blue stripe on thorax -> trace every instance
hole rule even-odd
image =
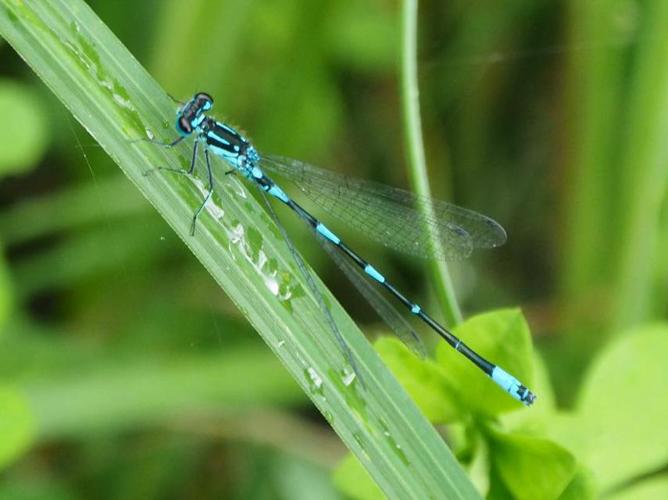
[[[222,137],[217,134],[212,130],[207,131],[207,137],[220,143],[224,145],[230,145],[231,143]]]

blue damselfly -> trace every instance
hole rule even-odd
[[[376,268],[343,242],[341,238],[289,196],[265,172],[289,179],[308,197],[327,211],[380,243],[415,256],[454,259],[468,256],[474,248],[495,247],[505,242],[506,234],[500,225],[488,217],[446,202],[420,198],[410,192],[376,183],[347,177],[296,160],[261,154],[235,129],[207,115],[213,105],[212,97],[200,91],[178,109],[176,127],[180,137],[171,142],[159,144],[171,147],[191,136],[195,138],[190,169],[181,172],[193,175],[199,147],[203,147],[207,171],[208,193],[192,217],[191,232],[194,236],[197,219],[214,191],[214,180],[209,152],[223,159],[230,169],[227,173],[237,173],[256,185],[259,189],[287,206],[312,228],[326,249],[347,276],[405,342],[416,350],[421,351],[419,338],[410,326],[373,284],[382,286],[414,315],[429,326],[457,351],[470,360],[511,396],[528,406],[534,402],[535,395],[512,375],[479,355],[391,284]],[[434,251],[424,230],[425,225],[431,225],[440,236],[442,244]],[[321,305],[336,336],[345,352],[347,348],[334,321],[321,300]],[[315,293],[319,293],[296,251],[291,247],[301,270]],[[429,204],[431,209],[426,215],[418,209],[420,204]],[[274,212],[265,196],[270,215],[278,222]],[[355,369],[353,358],[347,353],[350,362]]]

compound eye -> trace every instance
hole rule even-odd
[[[208,110],[212,108],[213,104],[213,98],[209,94],[202,92],[196,94],[195,99],[197,103],[198,107],[202,108],[204,110]]]
[[[187,135],[191,133],[192,133],[193,130],[191,124],[185,116],[181,116],[177,122],[177,125],[181,132]]]

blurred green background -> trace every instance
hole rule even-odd
[[[16,421],[2,416],[25,413],[24,424],[0,445],[0,498],[339,498],[329,474],[345,453],[344,447],[253,330],[164,222],[5,42],[0,41],[0,116],[6,117],[0,141],[0,430]],[[428,1],[420,2],[420,81],[425,139],[434,195],[495,217],[509,231],[507,246],[452,265],[457,294],[466,314],[519,304],[528,317],[540,355],[546,360],[560,406],[570,408],[592,356],[634,326],[666,320],[668,285],[668,147],[668,3],[662,0],[558,1]],[[397,1],[217,0],[88,1],[92,7],[171,95],[184,99],[201,89],[215,96],[217,116],[244,129],[259,149],[390,184],[407,186],[398,79],[400,9]],[[297,221],[281,212],[285,224],[310,262],[366,331],[385,333],[383,328]],[[435,303],[421,264],[349,235],[350,244],[383,265],[401,287],[426,304]],[[667,374],[656,385],[665,393]]]

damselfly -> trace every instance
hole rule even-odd
[[[179,172],[193,174],[200,144],[204,150],[208,182],[208,193],[192,217],[191,232],[194,236],[197,219],[214,191],[210,152],[221,158],[231,167],[228,173],[238,173],[259,187],[271,216],[278,222],[265,193],[285,204],[313,229],[324,247],[364,296],[405,342],[418,351],[422,351],[419,338],[407,322],[372,283],[382,286],[414,315],[429,326],[457,351],[470,360],[511,396],[528,406],[534,402],[535,395],[514,377],[478,354],[391,284],[375,267],[344,243],[341,238],[295,201],[264,172],[275,174],[291,180],[309,198],[350,226],[361,230],[368,236],[385,245],[416,256],[452,259],[466,257],[475,248],[497,246],[505,242],[506,234],[502,227],[490,218],[446,202],[420,198],[410,192],[371,182],[347,177],[291,159],[259,154],[252,144],[235,129],[206,115],[213,107],[213,97],[200,92],[178,109],[176,127],[179,137],[170,143],[159,143],[171,147],[191,136],[195,138],[190,168]],[[290,243],[282,227],[278,224],[310,286],[319,298],[319,293],[303,262]],[[343,350],[348,348],[321,297],[319,302]],[[434,251],[423,228],[430,224],[440,236],[442,244]],[[421,204],[429,204],[431,210],[425,213],[418,209]],[[354,360],[349,356],[354,369]]]

